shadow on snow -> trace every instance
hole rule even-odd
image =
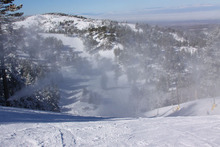
[[[0,123],[50,123],[69,122],[82,122],[99,121],[103,121],[109,119],[111,118],[95,117],[91,117],[75,116],[66,114],[49,112],[38,111],[23,109],[14,108],[6,107],[0,107]]]

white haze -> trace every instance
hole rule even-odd
[[[63,46],[59,55],[60,59],[53,63],[57,66],[57,69],[61,74],[52,73],[42,79],[38,80],[33,86],[27,87],[18,92],[15,96],[9,99],[16,99],[16,96],[22,96],[31,94],[36,89],[43,86],[52,80],[54,82],[59,86],[61,95],[60,104],[61,112],[69,113],[83,116],[87,115],[100,116],[116,116],[120,117],[135,116],[142,116],[145,111],[153,109],[162,105],[164,106],[164,102],[171,99],[171,95],[165,95],[160,91],[155,91],[155,85],[144,85],[145,79],[139,78],[139,80],[135,86],[143,88],[139,95],[132,95],[132,87],[127,78],[126,72],[120,75],[116,81],[114,73],[115,75],[116,64],[114,56],[110,58],[107,56],[103,56],[104,49],[100,52],[98,51],[94,53],[88,52],[86,48],[92,48],[92,46],[85,46],[81,37],[77,35],[67,36],[63,34],[59,34],[39,33],[45,39],[49,37],[54,37],[62,42]],[[57,29],[59,26],[58,18],[62,16],[56,15],[42,15],[29,18],[30,20],[22,22],[23,24],[31,26],[31,22],[35,24],[35,18],[41,19],[42,17],[46,23],[46,28],[53,28]],[[146,58],[141,56],[132,58],[130,55],[131,59],[127,62],[134,62],[132,66],[136,68],[131,67],[133,75],[131,79],[138,79],[138,74],[134,70],[144,66],[139,66],[139,60]],[[90,26],[89,24],[94,22],[94,20],[86,20],[86,26],[83,20],[77,19],[73,17],[69,18],[65,16],[61,20],[70,19],[76,21],[75,27],[81,28]],[[194,89],[189,87],[188,89],[184,89],[183,93],[185,102],[187,99],[192,100],[192,95]],[[77,53],[77,57],[73,62],[65,63],[65,57],[73,53]],[[140,73],[150,77],[155,73],[151,70],[147,73]],[[43,48],[40,50],[44,53],[39,53],[42,57],[47,50]],[[152,65],[158,68],[157,73],[160,72],[160,66]],[[195,71],[195,78],[201,71]],[[166,105],[170,105],[173,103],[168,101]],[[26,44],[31,44],[27,38]],[[100,21],[94,25],[101,25]],[[44,30],[45,26],[42,26],[42,30]],[[196,82],[195,87],[199,85]],[[33,49],[38,50],[38,47]],[[192,91],[185,91],[190,89]],[[122,68],[122,70],[128,70]],[[158,74],[164,74],[162,72]],[[137,63],[137,66],[134,64]],[[40,19],[38,23],[40,23]],[[132,43],[128,45],[132,45]]]
[[[119,78],[117,82],[114,78],[114,64],[111,60],[100,57],[94,56],[91,55],[88,59],[91,67],[85,66],[81,66],[75,70],[75,66],[70,66],[62,65],[61,72],[63,76],[63,81],[59,84],[61,89],[62,89],[63,93],[61,91],[61,103],[65,103],[72,98],[73,99],[78,99],[78,102],[71,104],[66,105],[68,106],[61,106],[65,112],[72,113],[79,115],[118,116],[133,116],[134,114],[132,101],[129,99],[130,89],[127,78],[124,74]],[[63,39],[62,35],[56,35],[59,39]],[[66,97],[66,93],[70,93],[72,92],[73,94]],[[77,44],[76,42],[72,42],[72,45]],[[68,108],[69,111],[65,111],[65,108]],[[84,108],[87,111],[83,111]],[[70,45],[69,43],[65,45]],[[89,93],[84,92],[88,91]],[[67,39],[67,37],[64,38]],[[62,41],[65,42],[65,40]]]
[[[33,95],[36,91],[37,90],[43,89],[45,87],[52,83],[59,83],[62,78],[62,76],[57,72],[55,72],[51,73],[53,72],[49,73],[44,77],[39,79],[33,84],[27,86],[23,88],[17,92],[12,96],[8,99],[9,101],[18,100],[23,97],[27,97]]]
[[[27,96],[31,96],[35,91],[43,88],[49,84],[52,83],[56,84],[59,88],[61,98],[59,104],[61,112],[84,116],[92,115],[95,116],[115,116],[119,117],[134,116],[136,115],[135,107],[136,103],[134,99],[133,101],[130,96],[130,87],[126,75],[121,75],[116,82],[114,72],[115,68],[114,57],[108,58],[102,55],[104,51],[100,54],[96,54],[92,55],[87,52],[84,47],[83,42],[80,38],[75,36],[73,37],[69,36],[69,37],[62,34],[56,34],[40,33],[41,38],[36,37],[39,34],[34,31],[31,34],[27,33],[25,38],[26,44],[38,44],[43,42],[38,39],[56,38],[58,40],[62,41],[63,45],[64,45],[60,54],[61,59],[53,63],[57,68],[56,71],[50,72],[41,78],[37,79],[35,83],[25,87],[18,91],[13,96],[9,98],[10,101],[17,100],[23,97]],[[70,54],[71,53],[78,53],[78,60],[84,59],[78,63],[80,64],[75,64],[75,62],[67,63],[64,62],[65,58],[61,57],[62,56]],[[33,50],[43,50],[38,56],[42,59],[39,60],[45,60],[43,56],[44,54],[43,52],[48,52],[44,49],[39,49],[34,46]],[[51,59],[46,58],[46,61],[50,61]],[[47,51],[51,54],[53,52]],[[43,43],[41,46],[45,46]]]

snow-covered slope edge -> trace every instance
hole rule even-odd
[[[216,115],[220,115],[220,97],[216,97],[218,98],[210,98],[197,100],[185,103],[178,105],[170,106],[162,108],[159,108],[152,111],[150,111],[146,113],[145,114],[146,117],[150,117],[173,116],[197,116]]]
[[[43,111],[31,110],[18,108],[6,107],[2,107],[1,105],[0,110],[0,118],[1,116],[0,123],[6,124],[9,123],[37,123],[37,122],[41,123],[48,122],[52,123],[67,122],[73,122],[78,121],[76,122],[93,121],[103,120],[106,118],[96,117],[91,117],[75,116],[66,114],[49,112]]]

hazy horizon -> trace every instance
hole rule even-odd
[[[23,11],[25,16],[31,15],[48,13],[53,12],[71,14],[84,16],[92,18],[103,19],[109,19],[118,21],[141,22],[159,22],[192,21],[210,20],[211,21],[216,20],[220,20],[220,1],[214,0],[213,1],[203,0],[198,1],[194,0],[179,1],[169,0],[151,0],[147,1],[141,0],[134,1],[130,0],[110,0],[112,1],[94,0],[93,1],[85,0],[81,1],[77,0],[67,0],[61,1],[57,0],[53,0],[53,2],[40,0],[36,1],[25,0],[15,1],[16,4],[23,4],[22,13]]]

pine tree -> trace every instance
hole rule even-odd
[[[0,98],[0,103],[2,103],[1,97],[3,97],[5,100],[5,105],[9,105],[7,102],[7,101],[10,96],[10,92],[12,92],[14,91],[9,88],[11,87],[9,83],[10,82],[15,84],[14,78],[9,78],[12,73],[9,73],[8,67],[7,67],[11,61],[7,57],[12,50],[13,46],[11,43],[12,40],[8,39],[7,37],[11,35],[12,31],[11,25],[10,24],[12,20],[13,17],[18,16],[20,16],[24,13],[18,13],[14,12],[22,8],[22,5],[18,6],[17,6],[14,4],[13,3],[14,0],[1,0],[0,3],[0,53],[1,51],[0,58],[0,87],[1,85],[0,93],[1,91]]]
[[[5,18],[11,16],[20,16],[24,14],[22,13],[16,13],[14,12],[22,8],[23,5],[20,5],[18,6],[14,4],[13,3],[14,0],[1,0],[0,3],[0,14],[2,19],[2,17]]]

